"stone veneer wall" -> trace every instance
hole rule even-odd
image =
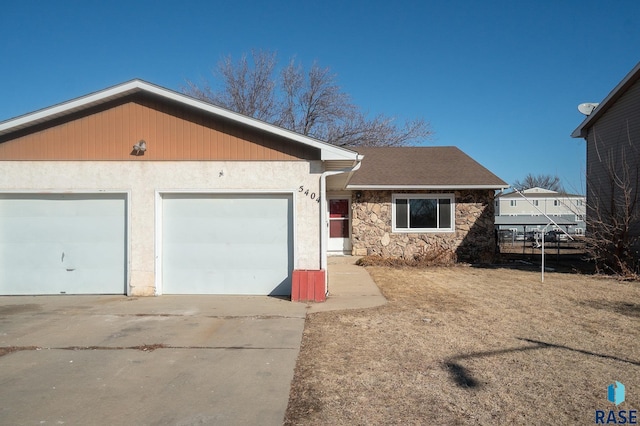
[[[397,257],[407,259],[418,259],[425,258],[435,262],[448,263],[457,261],[472,262],[492,262],[495,252],[494,209],[494,190],[465,190],[455,192],[455,231],[448,233],[392,233],[392,194],[405,193],[423,194],[452,193],[445,191],[357,191],[352,194],[352,254],[360,256],[369,255],[378,255],[384,257]]]

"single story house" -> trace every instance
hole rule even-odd
[[[385,256],[412,256],[438,249],[458,259],[482,260],[493,247],[493,192],[508,185],[456,148],[359,148],[355,151],[331,145],[140,80],[134,80],[0,123],[0,294],[120,294],[142,296],[169,294],[239,294],[290,295],[302,281],[312,282],[324,297],[327,254],[379,254]]]
[[[351,234],[341,247],[330,246],[329,250],[341,248],[356,255],[375,255],[416,259],[422,257],[442,261],[489,262],[493,257],[495,245],[494,232],[494,194],[497,189],[503,189],[509,185],[456,147],[358,147],[353,149],[365,157],[359,167],[345,183],[343,176],[333,178],[336,182],[329,180],[329,188],[338,191],[343,187],[351,204]],[[334,205],[333,198],[338,192],[330,193],[330,223],[338,216],[331,210]]]

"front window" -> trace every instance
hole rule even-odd
[[[455,212],[454,198],[452,194],[397,194],[393,196],[393,232],[450,232],[454,230]]]

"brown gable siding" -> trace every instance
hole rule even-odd
[[[167,160],[319,160],[319,150],[299,144],[218,118],[145,95],[135,95],[91,109],[80,114],[73,115],[65,119],[35,126],[0,138],[0,160],[130,160],[134,161]],[[146,140],[148,150],[142,155],[132,155],[132,146],[141,140]]]

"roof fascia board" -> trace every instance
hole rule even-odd
[[[252,127],[319,149],[321,153],[321,160],[352,160],[357,161],[358,156],[356,152],[329,144],[265,122],[216,106],[162,87],[151,84],[141,80],[133,80],[128,82],[63,103],[9,120],[0,124],[0,134],[6,133],[12,129],[17,129],[66,113],[78,110],[113,99],[141,91],[147,92],[229,119],[238,123]]]
[[[68,101],[56,105],[19,116],[0,123],[0,134],[5,133],[9,129],[25,127],[30,124],[67,112],[71,112],[84,107],[88,107],[103,101],[118,97],[121,97],[137,91],[133,80],[132,81]]]
[[[476,189],[504,189],[508,187],[506,183],[504,186],[498,185],[347,185],[346,189],[355,190],[428,190],[453,190]]]
[[[607,96],[590,115],[586,117],[582,123],[571,133],[571,137],[576,138],[586,138],[587,134],[587,128],[591,127],[591,123],[595,122],[609,107],[615,100],[617,100],[622,93],[640,77],[640,61]]]

